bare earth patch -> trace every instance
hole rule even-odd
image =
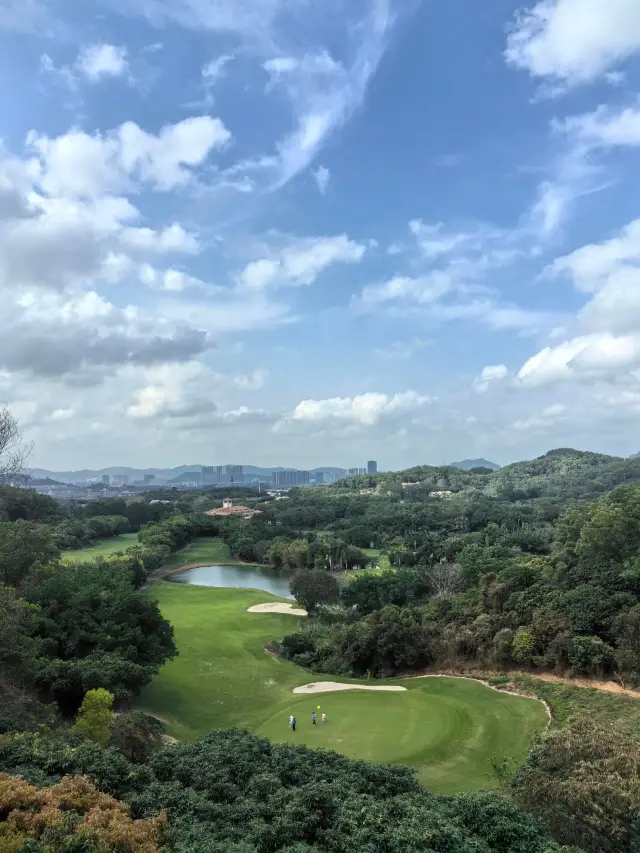
[[[276,613],[297,616],[308,616],[306,610],[300,608],[296,608],[293,603],[288,604],[284,603],[268,603],[264,604],[254,605],[247,609],[247,612],[254,613]]]
[[[326,682],[311,683],[293,689],[293,694],[312,694],[351,690],[360,690],[394,692],[404,692],[408,688],[401,686],[373,686],[342,683],[328,681]]]

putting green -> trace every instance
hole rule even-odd
[[[261,591],[209,588],[165,583],[154,584],[149,591],[174,627],[180,656],[166,665],[140,697],[139,706],[166,722],[168,734],[190,741],[214,729],[232,726],[244,727],[276,742],[291,742],[333,749],[354,758],[414,765],[426,787],[443,794],[492,787],[491,756],[503,756],[523,761],[535,735],[548,721],[542,703],[492,690],[476,681],[443,677],[366,683],[370,685],[391,683],[408,688],[402,692],[376,692],[350,691],[309,695],[293,695],[292,688],[316,681],[350,681],[332,676],[314,676],[286,661],[276,661],[264,652],[264,644],[293,630],[298,619],[289,615],[247,613],[248,606],[278,600]],[[287,725],[290,713],[297,718],[297,730],[294,734]],[[312,728],[311,711],[318,713],[318,726]],[[321,711],[327,712],[327,723],[320,723]]]

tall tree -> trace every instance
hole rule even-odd
[[[23,443],[22,436],[18,421],[7,406],[4,404],[0,406],[0,483],[12,482],[19,478],[23,473],[25,463],[32,450],[31,445]]]

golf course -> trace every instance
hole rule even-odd
[[[494,787],[491,771],[492,757],[523,761],[535,736],[547,723],[547,711],[539,701],[496,691],[476,681],[443,677],[351,682],[355,688],[340,692],[294,693],[294,689],[314,683],[350,681],[332,676],[316,676],[287,661],[277,660],[265,652],[264,645],[294,631],[298,617],[276,613],[248,613],[249,606],[282,600],[262,591],[203,587],[162,581],[153,584],[146,593],[156,599],[163,614],[173,624],[179,656],[165,665],[139,698],[138,707],[165,722],[168,735],[189,742],[217,728],[241,727],[277,742],[288,742],[339,751],[347,756],[379,762],[405,763],[417,768],[422,783],[429,789],[443,794]],[[358,690],[358,686],[393,686],[400,689],[382,692]],[[297,731],[288,727],[289,715],[297,717]],[[318,714],[318,726],[310,724],[313,710]],[[328,716],[325,725],[319,721],[322,712]]]
[[[98,557],[105,557],[117,552],[122,551],[138,543],[137,533],[125,533],[120,535],[101,540],[97,542],[93,545],[85,548],[73,550],[67,550],[62,553],[62,558],[66,560],[79,561],[92,560]]]

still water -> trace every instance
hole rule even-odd
[[[262,590],[283,598],[294,600],[289,590],[289,580],[287,576],[268,568],[222,565],[214,565],[188,569],[171,575],[166,579],[175,582],[204,586],[234,588],[246,588]]]

